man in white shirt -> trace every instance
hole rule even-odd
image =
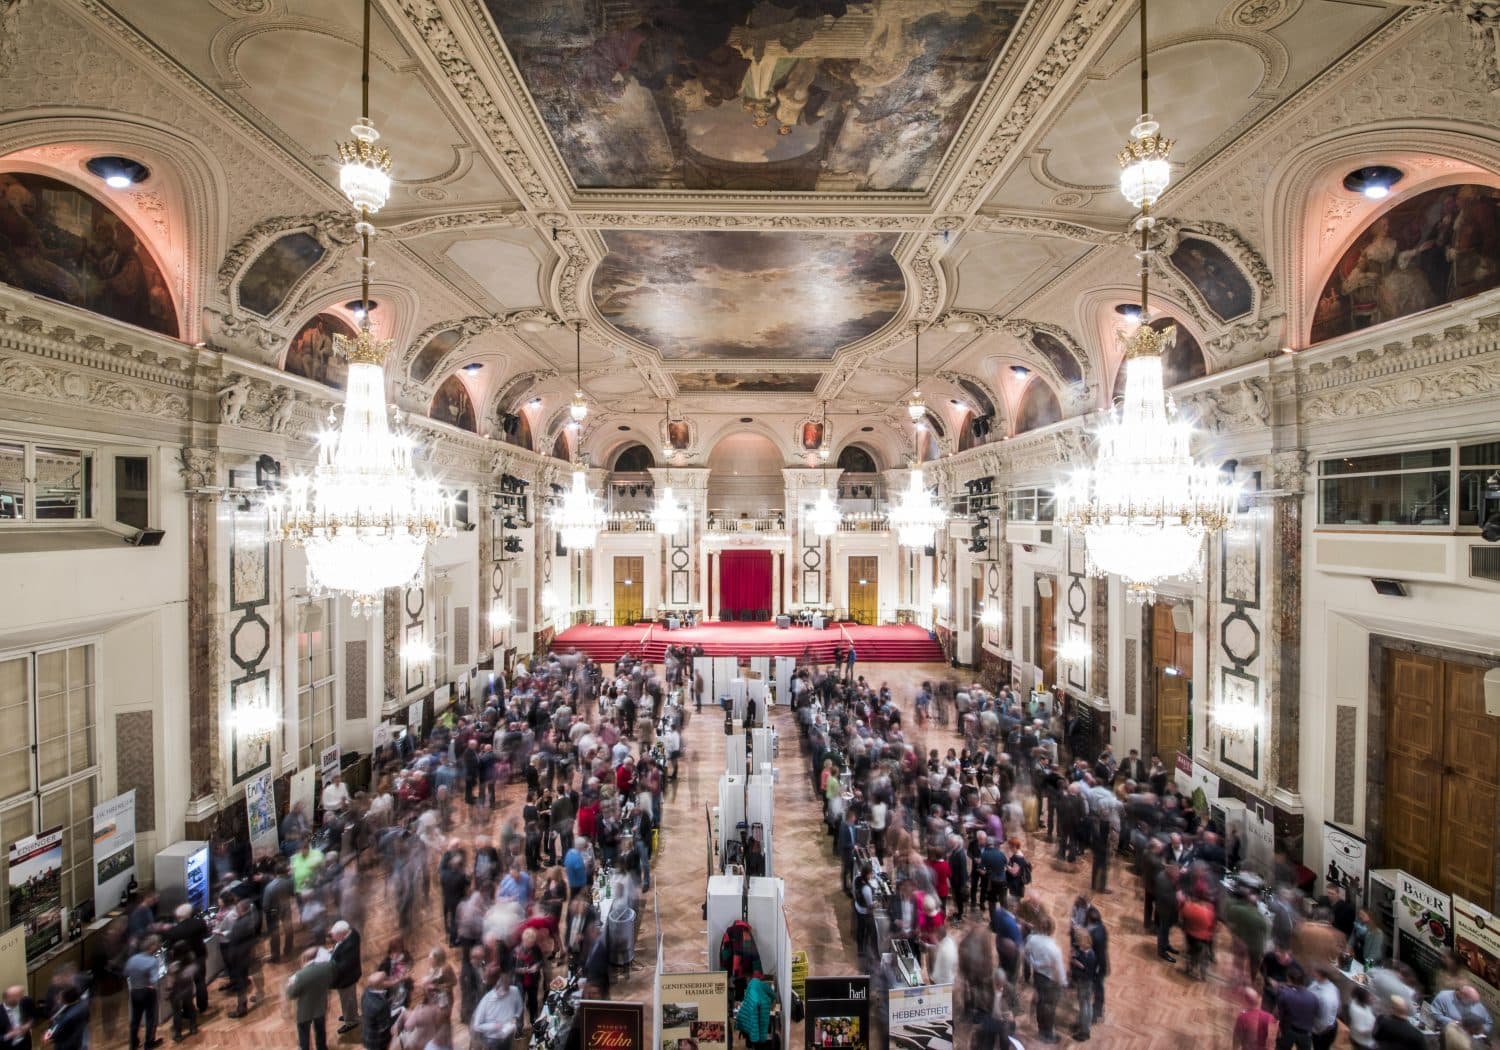
[[[334,772],[329,781],[324,787],[321,794],[321,805],[325,814],[337,813],[343,810],[348,803],[350,797],[348,789],[338,772]]]
[[[958,946],[952,935],[950,928],[945,924],[942,938],[930,949],[929,971],[929,984],[950,984],[955,980],[958,964]]]
[[[1051,926],[1050,922],[1026,938],[1023,947],[1023,954],[1032,971],[1035,990],[1035,1014],[1040,1042],[1054,1044],[1060,1041],[1054,1029],[1057,1003],[1067,985],[1067,965],[1061,950],[1050,934]]]
[[[509,973],[502,971],[494,987],[480,999],[470,1020],[470,1030],[477,1038],[477,1044],[485,1050],[511,1050],[513,1038],[521,1020],[523,1003],[520,991],[511,984]]]
[[[1318,999],[1318,1009],[1312,1035],[1313,1050],[1329,1050],[1338,1035],[1338,1015],[1341,1004],[1341,996],[1329,970],[1320,966],[1308,987]]]

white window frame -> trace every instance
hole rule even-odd
[[[1388,447],[1363,447],[1322,454],[1317,457],[1313,477],[1315,505],[1314,510],[1315,530],[1320,531],[1406,533],[1448,535],[1478,533],[1480,525],[1459,525],[1460,474],[1483,469],[1475,465],[1460,466],[1461,450],[1473,446],[1500,442],[1500,435],[1477,435],[1453,441],[1412,443]],[[1364,523],[1324,522],[1324,482],[1371,477],[1444,473],[1448,474],[1448,491],[1449,519],[1447,523],[1426,525],[1406,523],[1382,524],[1376,522]],[[1446,467],[1420,467],[1362,471],[1349,473],[1324,474],[1324,464],[1373,456],[1396,456],[1413,452],[1449,452],[1449,461]]]
[[[1056,517],[1056,490],[1043,486],[1023,486],[1010,489],[1005,493],[1007,514],[1007,520],[1011,522],[1050,524],[1054,522]],[[1017,517],[1011,513],[1018,501],[1029,502],[1034,509],[1032,517]],[[1048,517],[1042,517],[1042,510],[1045,505],[1052,511]]]
[[[0,518],[0,530],[72,529],[107,528],[125,535],[133,534],[137,527],[117,522],[115,518],[115,461],[119,458],[145,459],[147,463],[147,527],[157,527],[159,513],[157,458],[156,449],[145,446],[118,446],[96,441],[81,441],[65,434],[54,436],[45,433],[0,431],[0,443],[23,446],[23,496],[27,510],[25,517],[17,519]],[[35,518],[36,505],[35,454],[37,447],[57,448],[75,451],[92,459],[92,481],[87,493],[90,514],[75,518]]]
[[[305,599],[298,603],[297,611],[298,619],[294,649],[297,668],[298,759],[297,768],[305,768],[317,764],[322,751],[338,740],[338,667],[337,624],[338,601],[331,597]],[[311,648],[307,657],[302,656],[302,636],[307,633],[302,628],[303,610],[320,605],[324,611],[324,632],[327,639],[328,672],[324,677],[313,678],[311,673],[313,662]],[[325,737],[315,736],[314,728],[317,713],[314,709],[314,698],[325,686],[328,699],[327,709],[329,731]]]
[[[0,824],[6,817],[23,810],[30,810],[30,835],[47,829],[42,816],[43,798],[86,785],[92,785],[93,802],[79,818],[64,826],[63,851],[63,905],[70,910],[93,900],[92,809],[103,799],[101,726],[100,721],[102,679],[101,668],[102,636],[87,636],[49,645],[0,652],[0,663],[18,659],[27,659],[30,711],[30,785],[26,790],[0,801]],[[39,656],[89,646],[92,693],[89,706],[89,718],[93,733],[93,752],[90,764],[45,784],[41,783],[37,669]],[[0,921],[6,929],[11,925],[8,894],[0,902]],[[0,850],[7,852],[16,839],[0,835]],[[90,844],[82,857],[75,856],[74,845],[80,841]]]

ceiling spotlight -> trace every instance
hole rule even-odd
[[[344,308],[349,310],[358,322],[363,322],[367,314],[367,310],[372,313],[379,305],[377,300],[360,301],[356,299],[345,303]]]
[[[1383,199],[1390,194],[1394,185],[1402,179],[1404,174],[1400,169],[1387,165],[1369,165],[1355,170],[1346,175],[1343,181],[1343,187],[1351,192],[1359,193],[1370,199]]]
[[[740,417],[738,422],[745,423],[749,423],[753,422],[753,417]]]
[[[533,397],[528,403],[529,406],[534,408],[542,406],[543,400],[541,397]]]
[[[104,181],[107,186],[116,189],[123,189],[142,182],[148,178],[150,173],[148,168],[139,162],[119,156],[102,156],[89,159],[85,166],[89,172]]]
[[[1117,314],[1130,321],[1139,322],[1142,313],[1140,305],[1135,303],[1123,303],[1115,305],[1114,309]]]
[[[484,365],[480,362],[471,362],[463,366],[463,371],[470,375],[475,375],[483,369]]]
[[[861,432],[868,433],[873,432],[875,428],[873,426],[868,425],[860,427]]]
[[[1024,379],[1029,376],[1030,371],[1026,366],[1020,365],[1013,365],[1010,370],[1013,376],[1018,379]]]

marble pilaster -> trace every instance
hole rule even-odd
[[[216,571],[218,500],[211,488],[219,482],[219,453],[215,448],[188,447],[181,449],[179,467],[188,499],[189,541],[188,545],[189,719],[189,798],[195,802],[202,801],[212,810],[222,785],[219,738],[220,678],[218,671],[222,653],[218,609],[219,582]]]
[[[1300,449],[1274,453],[1270,463],[1274,488],[1281,493],[1272,502],[1272,536],[1271,607],[1275,621],[1272,675],[1271,741],[1268,782],[1279,796],[1296,796],[1300,790],[1299,765],[1301,725],[1301,667],[1303,496],[1308,474],[1306,451]]]

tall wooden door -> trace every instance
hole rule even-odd
[[[1172,604],[1159,602],[1152,606],[1151,620],[1152,636],[1152,671],[1155,690],[1155,752],[1170,769],[1177,752],[1190,753],[1190,688],[1192,676],[1192,635],[1178,632],[1175,627]]]
[[[1046,594],[1042,593],[1041,578],[1038,579],[1038,588],[1035,599],[1036,619],[1034,640],[1037,666],[1040,672],[1043,687],[1050,689],[1056,682],[1057,625],[1056,621],[1057,587],[1055,580],[1047,576]]]
[[[1387,650],[1385,668],[1387,725],[1384,863],[1399,867],[1445,891],[1482,903],[1493,900],[1495,871],[1495,826],[1500,807],[1500,727],[1484,711],[1483,684],[1484,668],[1447,662],[1435,656]]]
[[[866,625],[878,624],[879,606],[878,556],[849,556],[848,563],[849,618],[855,622]]]
[[[614,624],[619,625],[629,625],[640,621],[644,615],[644,558],[640,556],[616,556],[613,560],[613,596]]]

